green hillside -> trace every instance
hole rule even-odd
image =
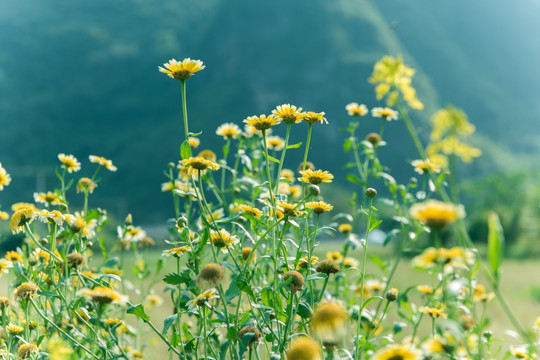
[[[120,170],[114,174],[105,174],[92,201],[122,216],[129,212],[148,221],[161,222],[173,213],[169,195],[159,192],[167,162],[177,160],[182,133],[179,85],[157,71],[157,67],[172,58],[190,57],[203,60],[207,68],[188,83],[188,101],[192,130],[204,132],[202,148],[211,148],[220,154],[222,141],[214,133],[218,125],[225,122],[241,123],[248,115],[270,112],[277,104],[290,103],[315,111],[325,111],[332,126],[314,131],[313,153],[319,160],[318,166],[339,174],[334,164],[342,155],[340,127],[346,123],[345,104],[352,101],[365,102],[369,107],[377,105],[372,87],[367,81],[375,61],[385,54],[403,54],[406,62],[418,70],[414,85],[426,107],[425,112],[413,114],[421,125],[424,136],[428,133],[427,118],[441,105],[453,103],[464,108],[478,128],[487,154],[477,168],[492,170],[504,165],[498,160],[510,150],[525,152],[537,151],[536,135],[522,136],[530,122],[540,111],[534,100],[536,82],[525,82],[526,75],[499,71],[506,61],[526,72],[529,61],[502,53],[505,47],[516,46],[511,33],[495,41],[487,30],[477,25],[473,34],[449,14],[465,13],[463,22],[473,21],[472,15],[488,6],[486,1],[468,5],[470,12],[464,12],[458,5],[445,2],[441,8],[428,2],[347,0],[283,1],[264,2],[207,0],[203,1],[163,0],[158,4],[140,0],[95,1],[82,3],[53,0],[45,2],[0,2],[0,101],[0,161],[13,176],[13,183],[0,195],[4,207],[16,201],[31,201],[31,192],[48,190],[57,185],[53,170],[58,152],[71,153],[80,158],[89,175],[93,170],[86,158],[90,153],[112,158]],[[396,153],[382,153],[383,158],[392,169],[405,178],[413,174],[402,158],[415,158],[412,144],[400,142],[405,127],[399,122],[389,127],[385,135]],[[486,19],[496,24],[502,20],[509,8],[488,11]],[[293,141],[304,141],[305,129],[301,125],[293,135]],[[365,132],[376,130],[366,121]],[[483,36],[490,40],[475,47]],[[494,51],[500,58],[487,58]],[[493,142],[503,147],[494,149]]]

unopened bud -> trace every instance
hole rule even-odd
[[[398,296],[398,290],[394,288],[392,288],[388,290],[385,296],[388,301],[392,302],[397,300]]]
[[[365,195],[370,198],[374,198],[377,194],[377,191],[373,188],[369,188],[365,191]]]

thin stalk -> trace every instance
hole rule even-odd
[[[286,152],[289,140],[291,125],[292,124],[287,124],[287,128],[286,132],[285,143],[284,148],[283,148],[280,161],[277,174],[275,186],[276,186],[275,190],[277,193],[279,186],[279,182],[281,177],[281,173],[283,166]]]
[[[181,91],[182,101],[183,119],[184,125],[185,139],[187,142],[189,138],[188,121],[187,112],[186,91],[186,82],[185,80],[181,80]]]

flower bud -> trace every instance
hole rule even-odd
[[[370,198],[374,198],[377,194],[377,191],[373,188],[369,188],[365,191],[365,195]]]
[[[388,301],[392,302],[397,300],[398,296],[398,290],[394,288],[392,288],[388,290],[385,296]]]

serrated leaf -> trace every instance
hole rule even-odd
[[[188,141],[186,140],[184,140],[181,145],[180,150],[180,154],[182,159],[187,159],[191,157],[191,147]]]
[[[178,285],[183,284],[189,282],[190,278],[176,273],[171,273],[164,276],[163,280],[164,282],[171,285]]]
[[[145,313],[144,308],[142,304],[138,304],[130,307],[127,309],[127,313],[132,314],[138,317],[144,321],[147,322],[150,320],[150,317]]]
[[[504,246],[505,242],[503,229],[498,216],[495,212],[490,212],[488,219],[488,258],[490,265],[492,271],[496,281],[498,284],[500,266],[501,266],[504,254]]]
[[[285,148],[288,150],[289,149],[294,149],[299,148],[302,144],[302,142],[300,142],[296,144],[289,145]]]

